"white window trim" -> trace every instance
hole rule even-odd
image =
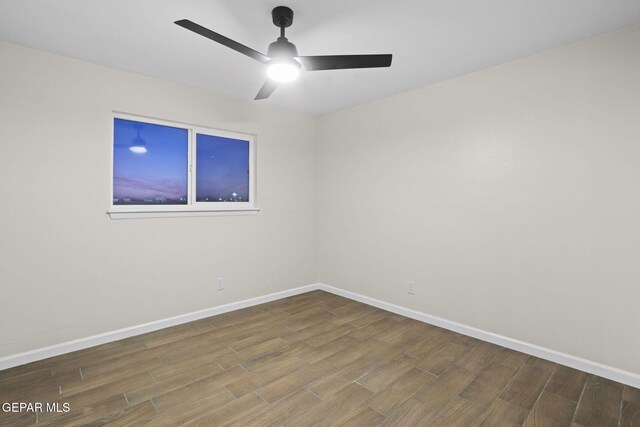
[[[256,136],[251,134],[224,130],[157,119],[123,113],[114,112],[111,119],[112,133],[111,139],[110,198],[108,214],[111,219],[144,218],[179,217],[241,215],[255,215],[260,211],[257,206],[256,193]],[[114,150],[114,119],[122,119],[183,129],[188,130],[188,160],[187,171],[188,199],[186,205],[137,205],[113,205],[113,172]],[[195,202],[196,146],[196,134],[205,134],[249,141],[249,202]]]

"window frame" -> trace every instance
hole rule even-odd
[[[110,144],[111,148],[110,173],[110,198],[108,214],[112,219],[168,217],[233,215],[249,215],[258,213],[256,194],[256,136],[251,134],[177,122],[124,113],[113,112],[111,119],[111,133]],[[170,127],[187,130],[187,163],[186,167],[187,177],[187,204],[183,205],[113,205],[115,138],[115,119],[119,119]],[[249,202],[196,202],[196,168],[197,138],[198,134],[248,141],[249,145]]]

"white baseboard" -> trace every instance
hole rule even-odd
[[[417,311],[324,284],[320,283],[316,286],[322,290],[357,301],[388,311],[423,322],[437,326],[485,341],[560,364],[613,380],[640,389],[640,375],[564,353],[493,333]]]
[[[531,355],[613,380],[640,389],[640,375],[532,344],[486,331],[414,310],[321,283],[317,283],[288,290],[223,305],[135,326],[88,337],[0,358],[0,371],[9,368],[114,341],[228,312],[265,303],[319,289],[407,317]]]
[[[66,342],[21,353],[0,358],[0,370],[2,370],[51,357],[56,356],[142,334],[224,313],[269,302],[318,289],[318,284],[309,285],[223,305],[218,306],[143,324],[96,335]]]

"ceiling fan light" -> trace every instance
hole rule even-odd
[[[146,143],[142,137],[141,139],[140,132],[142,129],[142,125],[136,125],[137,135],[133,140],[129,148],[130,151],[137,154],[143,154],[147,152]]]
[[[267,71],[267,76],[271,79],[277,82],[281,83],[285,83],[290,82],[298,78],[300,70],[300,65],[296,61],[292,59],[293,60],[280,61],[276,60],[271,62],[268,66]]]
[[[139,146],[133,145],[129,147],[129,149],[130,151],[137,154],[143,154],[147,152],[147,148],[144,146]]]

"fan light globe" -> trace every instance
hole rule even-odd
[[[275,61],[270,64],[267,69],[267,76],[271,79],[277,82],[281,83],[285,83],[290,82],[298,78],[300,70],[300,66],[293,63],[293,59],[292,61]]]
[[[147,148],[144,146],[139,146],[136,145],[129,147],[129,150],[134,153],[139,154],[143,154],[147,152]]]

